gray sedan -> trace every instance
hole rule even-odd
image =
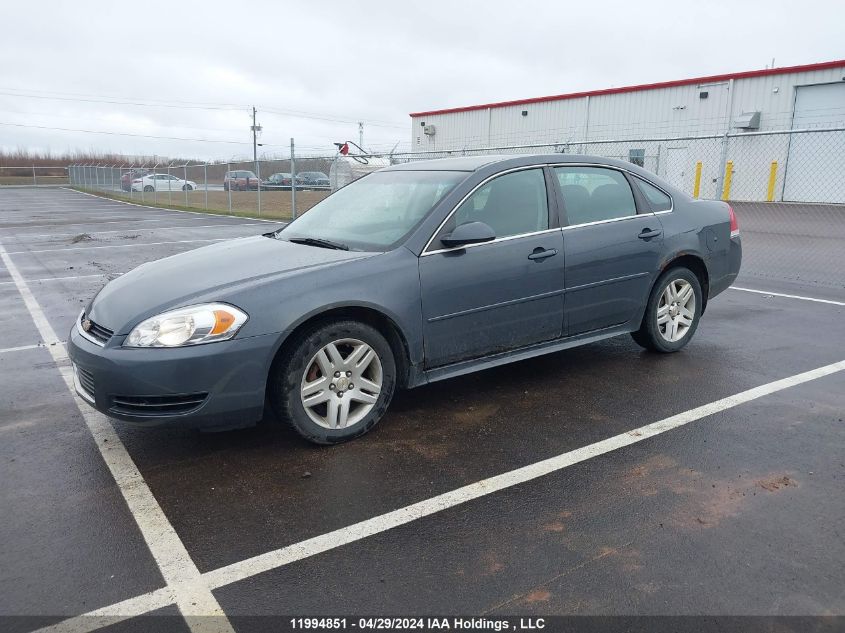
[[[222,429],[250,425],[261,419],[268,399],[278,416],[310,442],[336,444],[367,432],[382,418],[395,391],[628,333],[643,347],[658,352],[676,352],[691,341],[708,301],[730,286],[740,270],[741,246],[735,214],[726,202],[694,200],[652,174],[628,163],[584,155],[466,157],[395,165],[369,175],[336,192],[284,228],[263,235],[223,242],[143,265],[106,285],[80,315],[68,339],[78,393],[92,406],[112,417],[144,426],[165,423]]]

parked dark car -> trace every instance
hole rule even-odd
[[[368,175],[335,192],[289,225],[264,235],[223,242],[146,264],[109,282],[86,307],[69,335],[68,347],[79,395],[99,410],[115,418],[144,425],[165,423],[223,428],[251,424],[262,418],[267,395],[277,415],[310,441],[329,445],[364,434],[383,417],[396,388],[408,388],[628,333],[645,349],[674,353],[690,342],[708,302],[731,285],[741,266],[741,241],[734,211],[724,202],[695,200],[642,168],[616,160],[559,154],[527,157],[475,156],[392,166]]]
[[[132,190],[132,180],[140,179],[152,173],[151,170],[145,169],[134,169],[129,171],[122,173],[120,180],[122,190],[128,192]]]
[[[257,190],[260,182],[254,172],[246,170],[235,170],[226,172],[223,184],[224,191],[232,190],[237,191]]]
[[[306,171],[308,172],[299,172],[297,175],[297,180],[306,188],[329,188],[330,184],[329,176],[322,172]]]
[[[266,180],[262,181],[262,188],[271,189],[291,190],[291,181],[292,177],[290,173],[281,172],[273,174]],[[296,177],[296,186],[298,187],[303,184],[302,178]]]

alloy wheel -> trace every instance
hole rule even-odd
[[[347,428],[359,423],[366,417],[377,403],[383,384],[382,362],[372,347],[360,340],[348,338],[328,343],[315,354],[308,363],[301,379],[300,398],[305,411],[311,420],[322,427],[330,429]]]
[[[669,282],[662,292],[656,313],[657,323],[657,328],[661,336],[668,342],[677,342],[686,336],[694,322],[696,306],[695,292],[691,284],[684,279],[679,278]]]

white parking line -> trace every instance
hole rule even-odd
[[[204,573],[202,577],[205,586],[216,589],[372,536],[471,501],[533,480],[599,456],[639,442],[774,393],[845,370],[844,360],[750,389],[536,463],[500,474],[349,526]],[[39,631],[79,633],[92,630],[169,605],[165,590],[157,590],[56,624]]]
[[[0,354],[5,354],[3,353],[22,351],[34,349],[38,349],[58,345],[63,345],[67,344],[63,341],[57,341],[49,344],[41,343],[35,344],[2,349],[0,349]]]
[[[35,250],[13,251],[6,252],[9,255],[43,253],[84,250],[96,249],[137,247],[157,245],[195,243],[204,243],[224,241],[234,238],[216,238],[214,239],[206,239],[186,240],[170,241],[147,243],[135,243],[111,245],[82,246],[77,247]]]
[[[752,289],[741,287],[731,286],[731,289],[741,291],[759,294],[763,295],[809,301],[840,306],[845,306],[845,302],[824,299],[811,297],[787,294],[775,292]]]
[[[46,224],[23,225],[15,227],[13,226],[4,226],[0,223],[0,230],[15,230],[33,228],[64,227],[71,226],[80,226],[95,225],[113,223],[120,223],[122,224],[138,222],[160,222],[165,221],[165,218],[156,218],[152,219],[129,219],[93,220],[89,222],[69,223],[58,222]]]
[[[147,229],[143,228],[133,229],[126,229],[99,231],[89,231],[85,233],[89,235],[94,235],[132,232],[133,230],[142,231],[162,231],[188,229],[200,229],[230,227],[265,225],[263,223],[251,222],[244,223],[236,223],[205,225],[195,225],[191,224],[169,227],[156,227]],[[79,233],[49,233],[45,234],[26,234],[14,236],[19,243],[22,238],[43,237],[53,237],[74,236]]]
[[[166,582],[171,601],[177,605],[192,630],[205,633],[211,630],[227,633],[234,631],[219,604],[202,578],[198,569],[108,419],[93,410],[76,395],[68,355],[64,346],[50,346],[49,350],[77,406],[137,525]],[[0,243],[0,258],[9,272],[43,340],[55,342],[58,338],[39,304],[5,248]],[[201,615],[219,616],[214,618],[192,618]]]
[[[46,282],[70,280],[108,276],[107,273],[100,273],[96,274],[71,276],[63,276],[44,278],[29,279],[28,282]],[[15,284],[15,281],[2,281],[0,285],[11,285]]]

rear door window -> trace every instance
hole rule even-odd
[[[637,211],[634,196],[628,181],[621,172],[610,168],[583,166],[555,167],[555,173],[558,180],[569,225],[576,225],[609,220],[636,215]]]

